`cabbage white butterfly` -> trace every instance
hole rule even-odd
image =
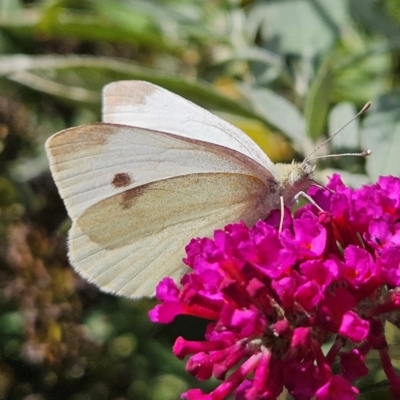
[[[295,194],[306,190],[312,182],[314,168],[307,163],[274,164],[248,136],[238,129],[184,98],[148,82],[136,81],[122,81],[108,84],[103,90],[103,122],[76,127],[58,132],[47,140],[46,149],[52,174],[73,223],[69,235],[69,258],[73,266],[82,276],[98,285],[103,290],[128,297],[153,296],[157,283],[165,276],[179,278],[186,268],[181,261],[185,246],[192,237],[212,235],[213,230],[231,222],[241,220],[250,225],[267,216],[272,209],[281,207],[281,201],[290,206],[294,201]]]

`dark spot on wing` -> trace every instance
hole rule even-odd
[[[122,210],[127,210],[133,207],[135,202],[139,197],[143,195],[148,188],[149,184],[147,184],[128,190],[124,191],[126,192],[121,193],[122,197],[120,203]]]
[[[130,185],[134,182],[128,173],[118,173],[116,174],[115,174],[113,179],[111,183],[116,188],[122,188]]]

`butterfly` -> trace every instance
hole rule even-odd
[[[185,245],[194,237],[211,236],[214,230],[232,222],[241,220],[250,225],[268,216],[272,209],[293,205],[295,196],[312,185],[314,168],[307,163],[274,164],[251,138],[240,130],[193,103],[165,89],[145,81],[120,81],[107,85],[103,90],[103,122],[75,127],[58,132],[47,140],[46,149],[52,175],[72,221],[68,239],[69,257],[71,264],[83,277],[99,286],[102,290],[133,298],[154,295],[157,283],[167,275],[178,280],[186,270],[182,261]]]

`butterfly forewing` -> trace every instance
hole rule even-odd
[[[273,180],[272,175],[253,160],[239,153],[212,144],[179,137],[164,133],[126,126],[100,123],[68,129],[52,136],[46,145],[51,171],[71,217],[76,219],[89,207],[108,197],[148,183],[177,176],[199,173],[230,172],[254,175],[266,180]]]
[[[120,81],[107,85],[103,90],[103,121],[109,123],[115,123],[157,130],[212,143],[226,147],[237,151],[256,161],[273,173],[274,165],[254,141],[237,128],[191,102],[167,90],[148,82],[140,81]]]

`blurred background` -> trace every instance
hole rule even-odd
[[[123,79],[139,79],[153,82],[192,100],[239,127],[259,143],[273,161],[301,160],[325,138],[337,131],[370,99],[373,107],[319,152],[340,153],[372,149],[371,157],[346,157],[323,160],[317,165],[320,182],[337,170],[347,184],[355,186],[375,181],[379,175],[400,175],[400,0],[102,0],[0,0],[0,399],[42,400],[46,399],[101,400],[112,399],[169,400],[178,399],[181,392],[200,385],[185,372],[183,363],[172,356],[171,347],[177,335],[200,340],[204,333],[205,322],[184,317],[167,326],[154,326],[148,321],[147,312],[156,303],[152,300],[131,301],[104,294],[75,275],[66,258],[66,236],[70,223],[49,172],[43,144],[50,135],[64,128],[101,120],[101,87],[110,82]],[[211,390],[217,382],[208,382],[201,385],[204,390]],[[380,371],[376,371],[376,381],[383,380]],[[367,388],[362,398],[369,398]]]

